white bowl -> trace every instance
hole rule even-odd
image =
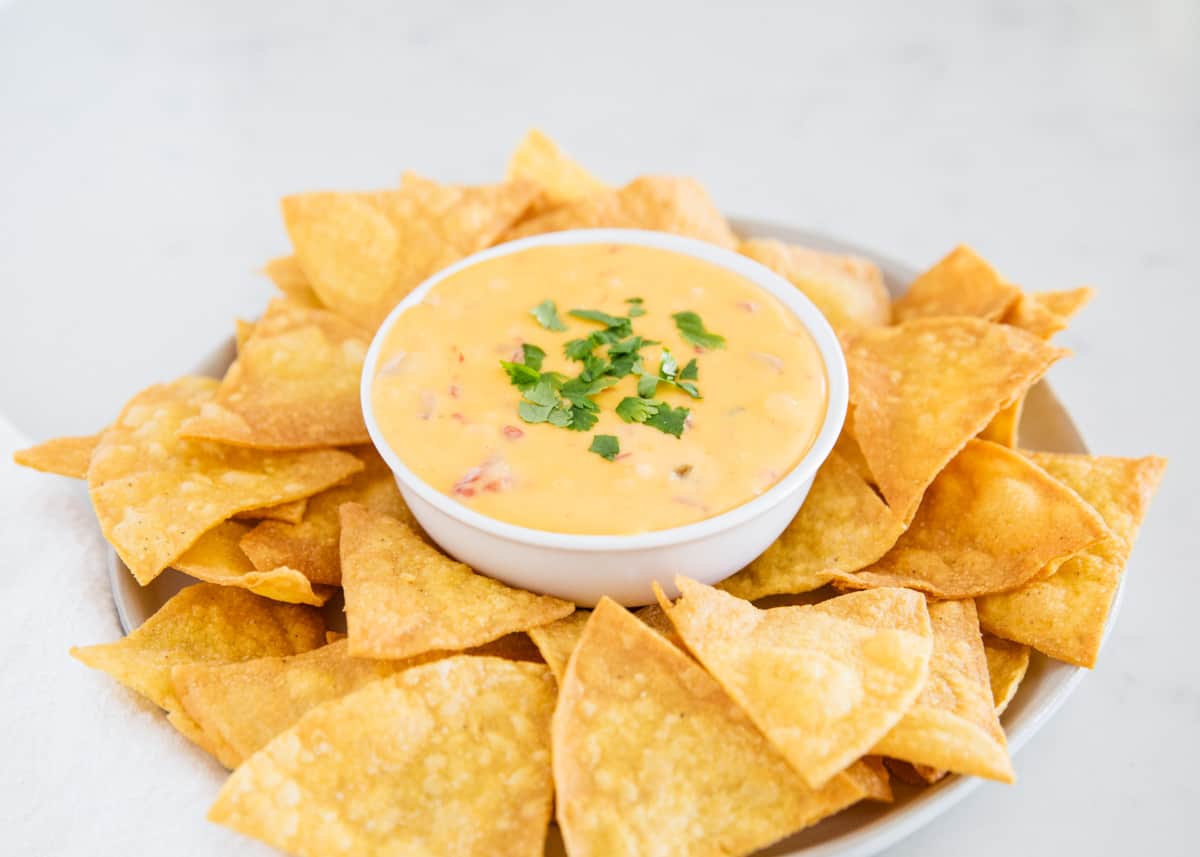
[[[485,250],[456,263],[422,283],[392,311],[377,332],[365,359],[361,388],[362,409],[372,441],[392,469],[404,499],[423,528],[445,551],[478,571],[517,587],[591,606],[606,595],[630,607],[653,602],[652,582],[659,581],[674,598],[673,578],[678,572],[710,585],[730,576],[763,552],[792,520],[806,497],[815,474],[832,449],[844,422],[849,397],[846,367],[837,337],[819,310],[798,288],[757,262],[714,245],[669,234],[637,230],[598,229],[558,232],[519,240]],[[496,520],[473,510],[430,486],[409,469],[384,438],[374,415],[371,392],[376,364],[387,332],[402,314],[418,303],[442,280],[483,261],[541,246],[597,243],[650,246],[691,256],[740,274],[779,300],[807,328],[823,359],[828,383],[828,405],[821,428],[810,450],[782,479],[764,493],[724,513],[693,524],[632,535],[577,535],[537,530]]]

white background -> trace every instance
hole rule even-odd
[[[1081,2],[739,3],[539,3],[112,2],[0,1],[0,412],[33,437],[93,431],[137,388],[181,373],[231,331],[234,315],[253,317],[270,293],[254,269],[286,248],[275,199],[290,190],[388,186],[408,167],[449,182],[498,178],[510,148],[535,123],[603,177],[618,182],[641,172],[670,171],[700,176],[726,211],[789,222],[856,241],[918,266],[929,264],[958,241],[972,243],[1013,280],[1035,290],[1093,284],[1100,295],[1062,340],[1077,353],[1050,376],[1095,452],[1169,455],[1172,464],[1133,561],[1123,612],[1094,675],[1017,758],[1018,786],[985,785],[952,812],[890,852],[896,855],[1193,854],[1200,754],[1200,545],[1197,485],[1200,301],[1194,253],[1200,236],[1200,2]],[[82,824],[102,805],[101,796],[76,793],[71,810]],[[21,812],[21,799],[0,780],[0,812]]]

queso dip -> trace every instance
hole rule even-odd
[[[409,469],[434,488],[491,518],[535,529],[574,534],[631,534],[680,526],[712,517],[753,499],[781,479],[807,453],[823,422],[827,401],[827,378],[818,349],[798,319],[773,297],[739,274],[684,254],[639,245],[583,244],[530,248],[477,263],[443,279],[422,300],[399,316],[384,337],[370,390],[375,416],[383,437]]]

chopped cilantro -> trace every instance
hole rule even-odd
[[[590,338],[569,340],[564,346],[563,350],[566,357],[571,360],[581,361],[591,355],[598,343],[594,341]]]
[[[634,423],[645,423],[657,412],[659,408],[664,406],[662,402],[658,400],[639,397],[624,397],[616,408],[616,412],[625,422]]]
[[[559,398],[556,386],[552,378],[543,376],[531,389],[525,392],[525,398],[534,404],[554,406],[558,404]]]
[[[629,327],[629,319],[627,318],[614,316],[598,310],[582,309],[571,309],[568,314],[576,318],[597,322],[603,325],[607,328],[618,328],[623,329]]]
[[[609,461],[613,461],[620,451],[619,441],[616,436],[599,434],[594,436],[591,444],[589,450]]]
[[[500,364],[508,374],[513,385],[524,392],[534,386],[540,380],[540,373],[534,367],[521,363],[517,363],[501,360]]]
[[[689,361],[679,373],[678,378],[682,380],[698,380],[698,369],[697,360],[694,358]]]
[[[588,431],[597,423],[598,417],[594,410],[575,407],[571,411],[571,421],[564,427],[576,431]]]
[[[697,387],[693,383],[685,381],[678,381],[674,383],[676,387],[682,390],[688,395],[693,398],[698,399],[702,397]]]
[[[532,314],[542,327],[552,331],[565,331],[567,328],[559,316],[555,302],[548,298],[540,303],[531,310]]]
[[[688,408],[673,408],[664,402],[652,415],[645,420],[645,424],[680,439],[690,412]]]
[[[543,349],[535,345],[527,344],[522,344],[523,359],[523,363],[527,366],[535,370],[540,370],[542,366],[546,353]]]
[[[528,423],[537,423],[546,422],[550,413],[554,405],[539,405],[523,399],[518,406],[518,414],[521,419]]]
[[[652,375],[647,374],[640,377],[638,383],[637,388],[638,396],[645,398],[653,398],[657,389],[659,379]]]
[[[674,381],[678,371],[678,365],[676,360],[669,350],[664,348],[660,360],[660,375],[665,379],[669,381]]]
[[[709,350],[723,348],[725,344],[724,337],[706,330],[703,321],[695,312],[685,311],[672,314],[678,330],[686,341]]]
[[[640,372],[642,365],[641,356],[635,352],[633,353],[618,355],[612,359],[608,368],[607,372],[618,378],[622,378],[634,372]]]
[[[628,311],[628,317],[633,318],[645,315],[646,311],[642,305],[645,301],[640,297],[627,298],[625,302],[631,305]]]

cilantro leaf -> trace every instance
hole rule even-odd
[[[537,423],[546,422],[553,407],[552,405],[538,405],[523,399],[518,406],[518,414],[521,419],[528,423]]]
[[[685,311],[672,314],[678,330],[686,341],[709,350],[723,348],[726,340],[723,336],[711,332],[706,329],[702,320],[695,312]]]
[[[531,313],[542,327],[552,331],[565,331],[567,328],[559,316],[555,302],[547,298],[532,309]]]
[[[547,418],[547,422],[558,427],[566,428],[572,426],[573,412],[569,403],[561,403],[552,408],[549,413]]]
[[[594,407],[596,405],[588,398],[618,383],[618,379],[610,376],[601,376],[590,380],[586,380],[581,377],[569,380],[563,384],[560,394],[578,404],[577,399],[581,399]]]
[[[667,404],[662,404],[645,420],[645,424],[680,439],[690,412],[688,408],[673,408]]]
[[[543,376],[531,389],[525,392],[525,398],[536,405],[551,406],[558,404],[559,398],[556,388],[552,380]]]
[[[678,381],[674,383],[676,387],[682,390],[692,398],[699,399],[702,397],[697,387],[693,383],[685,381]]]
[[[626,397],[616,406],[616,413],[627,423],[645,423],[656,414],[660,407],[668,407],[658,400],[636,397]]]
[[[607,328],[623,328],[628,326],[629,322],[628,318],[614,316],[598,310],[582,309],[571,309],[568,314],[576,318],[600,323]]]
[[[535,345],[529,344],[522,344],[523,362],[526,366],[530,367],[535,370],[540,370],[542,366],[546,353],[543,349]]]
[[[613,461],[620,451],[619,441],[616,436],[599,434],[594,436],[591,444],[588,450],[594,453],[609,461]]]
[[[678,365],[676,360],[669,350],[664,348],[660,360],[660,375],[665,379],[669,381],[674,381],[678,371]]]
[[[523,392],[533,387],[540,380],[540,373],[534,367],[521,363],[516,363],[503,360],[499,362],[509,376],[511,383]]]
[[[692,358],[683,368],[679,373],[677,377],[681,380],[698,380],[698,367],[696,358]]]
[[[594,410],[579,408],[578,407],[571,410],[571,422],[565,427],[575,431],[586,431],[591,429],[598,422],[598,417]]]
[[[631,305],[628,311],[628,316],[632,319],[646,314],[646,311],[642,305],[644,301],[641,297],[630,297],[625,302]]]
[[[574,339],[566,342],[563,348],[564,355],[569,359],[577,361],[582,361],[591,355],[597,344],[590,337],[583,339]]]
[[[658,386],[659,379],[652,375],[647,374],[640,377],[637,387],[637,392],[639,397],[648,398],[653,398]]]
[[[608,373],[610,366],[610,362],[590,354],[584,361],[584,367],[580,377],[590,381]]]

